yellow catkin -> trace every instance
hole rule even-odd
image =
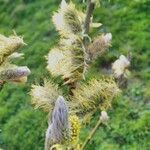
[[[80,124],[79,118],[75,115],[72,116],[71,115],[69,119],[70,123],[70,129],[71,133],[70,138],[70,144],[76,145],[78,141],[80,130],[81,127]]]
[[[101,79],[94,79],[90,80],[87,84],[81,84],[77,89],[73,90],[73,94],[74,94],[72,98],[73,101],[77,103],[75,104],[79,104],[78,108],[80,108],[79,111],[84,112],[88,112],[97,108],[99,107],[97,106],[103,107],[103,109],[109,108],[111,105],[112,99],[120,93],[120,92],[119,88],[118,88],[116,83],[114,82],[112,78],[105,78]]]
[[[63,146],[59,144],[56,144],[51,147],[50,146],[50,150],[64,150]]]

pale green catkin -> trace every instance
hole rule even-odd
[[[81,85],[73,91],[73,97],[71,97],[72,101],[76,102],[78,105],[79,112],[83,112],[87,113],[95,109],[95,108],[99,109],[101,107],[102,109],[106,107],[108,107],[109,108],[111,106],[111,102],[112,100],[120,91],[117,86],[113,79],[109,78],[106,78],[102,79],[93,79],[86,84]]]
[[[25,45],[25,42],[24,44],[23,39],[18,36],[14,36],[6,37],[2,35],[0,35],[0,66],[5,60],[5,59],[19,48],[24,45]]]
[[[58,96],[62,94],[60,90],[59,91],[58,86],[53,83],[49,81],[44,81],[44,85],[43,86],[37,85],[32,85],[32,88],[30,93],[31,97],[31,101],[35,108],[40,108],[44,111],[46,112],[50,112],[52,111],[56,100]]]

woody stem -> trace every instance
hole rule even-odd
[[[87,145],[94,135],[96,131],[100,125],[102,123],[100,119],[99,119],[96,124],[95,126],[89,134],[85,141],[84,142],[81,148],[81,150],[84,150],[86,146]]]

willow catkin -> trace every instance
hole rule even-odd
[[[49,125],[48,128],[46,132],[45,143],[45,150],[49,150],[52,145],[57,144],[65,144],[69,137],[69,127],[68,112],[68,108],[64,99],[62,96],[59,96],[57,100],[56,101],[54,109],[52,114],[52,118],[50,122],[49,121]]]
[[[98,56],[99,55],[103,53],[110,45],[110,44],[112,37],[111,33],[107,33],[107,34],[99,36],[96,38],[95,39],[92,43],[88,46],[87,51],[89,55],[89,59],[92,60]]]
[[[61,93],[61,92],[58,87],[58,86],[53,83],[54,82],[48,81],[44,81],[44,85],[43,86],[37,85],[32,85],[32,88],[30,93],[31,97],[31,101],[35,108],[40,108],[44,111],[46,112],[50,112],[52,111],[56,100]]]
[[[62,0],[62,2],[60,8],[57,12],[55,12],[52,18],[52,20],[55,26],[57,31],[62,35],[68,35],[69,37],[69,34],[74,34],[81,33],[82,31],[82,13],[76,10],[75,5],[73,3],[67,4],[65,0]]]
[[[90,80],[87,84],[81,84],[77,89],[73,90],[73,94],[72,101],[76,102],[79,106],[78,105],[79,111],[80,112],[89,112],[95,109],[96,108],[100,108],[97,106],[100,106],[102,108],[109,108],[111,105],[112,99],[119,94],[120,91],[117,85],[113,80],[112,78],[105,78],[103,79],[94,79]]]
[[[22,38],[18,36],[14,36],[6,37],[2,35],[0,35],[0,65],[4,62],[6,58],[19,48],[24,45],[26,44],[24,43]]]
[[[30,69],[29,71],[28,67],[14,67],[16,68],[11,68],[5,69],[0,71],[0,80],[5,81],[11,81],[16,80],[23,77],[28,76],[30,73]]]
[[[69,8],[65,11],[64,12],[64,20],[67,27],[68,25],[68,29],[73,33],[76,34],[82,32],[82,27],[81,29],[82,26],[80,21],[78,17],[78,13],[77,13],[76,9],[74,9],[70,7],[67,7]]]
[[[77,36],[73,36],[70,38],[63,39],[60,41],[61,47],[57,48],[53,48],[49,53],[47,59],[48,64],[47,68],[50,72],[53,75],[57,76],[61,75],[63,79],[70,79],[65,83],[71,83],[78,80],[82,78],[83,71],[84,65],[84,57],[82,43],[81,39]],[[65,46],[63,42],[67,43],[65,44]]]
[[[112,68],[113,72],[115,78],[120,78],[123,74],[124,76],[125,71],[130,65],[130,61],[123,55],[122,55],[112,64]]]
[[[106,111],[102,111],[100,117],[101,122],[106,123],[109,119],[109,117]]]
[[[24,54],[22,53],[15,52],[13,53],[12,54],[8,56],[8,60],[14,60],[19,58],[23,58]]]
[[[72,115],[69,117],[70,129],[70,144],[74,146],[77,144],[79,137],[80,130],[81,126],[79,119],[76,115]]]

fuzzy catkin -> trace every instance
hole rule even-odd
[[[71,37],[69,38],[63,39],[60,41],[61,47],[62,48],[54,48],[49,52],[48,57],[48,64],[47,68],[52,74],[57,76],[61,75],[63,79],[69,79],[67,82],[67,83],[76,81],[82,78],[82,76],[84,65],[84,57],[82,43],[81,39],[77,36],[71,35]],[[67,43],[64,45],[61,43],[65,41]]]
[[[65,144],[69,137],[69,127],[68,112],[68,108],[64,99],[62,96],[59,96],[57,100],[56,101],[54,109],[52,114],[52,118],[50,122],[49,121],[49,126],[46,132],[45,143],[45,150],[49,150],[52,145],[57,144]]]
[[[75,5],[73,3],[67,4],[65,0],[63,0],[61,4],[60,9],[56,12],[54,14],[52,18],[52,19],[57,31],[63,36],[66,35],[70,36],[70,34],[74,34],[81,33],[82,31],[82,24],[83,20],[82,13],[76,10]]]
[[[24,43],[22,38],[18,36],[14,36],[6,37],[2,35],[0,35],[0,65],[4,62],[6,58],[19,48],[24,45],[26,44]]]
[[[31,101],[35,108],[40,108],[44,111],[47,112],[51,112],[53,110],[56,100],[57,99],[60,94],[61,96],[61,91],[59,90],[57,85],[56,85],[51,81],[46,81],[45,79],[43,86],[37,85],[32,85],[32,88],[30,94],[32,99],[31,100]]]
[[[109,108],[111,106],[111,102],[114,97],[118,95],[120,91],[116,83],[112,80],[114,79],[109,78],[105,78],[103,79],[93,79],[86,84],[81,84],[80,87],[74,90],[73,89],[73,94],[72,101],[77,102],[75,103],[79,105],[78,108],[78,109],[80,113],[85,112],[89,112],[95,109],[96,108],[98,109],[99,107],[103,109]]]
[[[7,81],[11,81],[16,80],[22,77],[28,76],[30,74],[30,70],[26,67],[17,67],[15,68],[5,69],[1,71],[0,72],[0,80]]]
[[[81,125],[80,127],[80,122],[78,117],[75,115],[73,115],[69,117],[70,129],[71,134],[70,135],[70,143],[75,146],[77,144],[79,136]]]
[[[95,39],[92,43],[88,46],[87,51],[89,55],[89,59],[92,60],[98,56],[99,55],[103,53],[110,45],[110,44],[112,37],[111,33],[107,33],[107,34],[99,36],[96,38]]]
[[[64,16],[62,17],[64,17],[64,21],[66,25],[67,27],[68,25],[68,29],[73,33],[76,34],[82,31],[81,25],[82,26],[80,21],[78,17],[78,14],[75,9],[67,7],[69,8],[64,12]]]
[[[120,56],[112,65],[112,70],[115,78],[118,79],[123,75],[125,75],[125,70],[130,66],[130,62],[127,57],[123,56],[125,55],[120,55]]]

